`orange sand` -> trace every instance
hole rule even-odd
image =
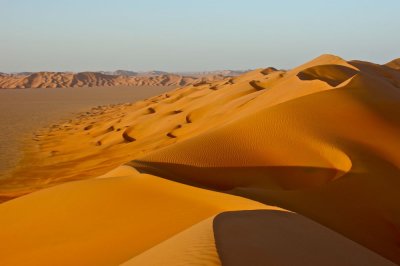
[[[237,77],[187,86],[137,103],[96,109],[73,120],[39,133],[37,145],[28,147],[26,157],[12,178],[2,181],[0,194],[3,199],[11,199],[27,193],[31,194],[0,204],[0,235],[4,242],[3,264],[22,265],[28,261],[35,265],[113,265],[124,262],[128,265],[159,265],[164,261],[177,266],[179,257],[190,264],[200,263],[218,265],[232,252],[239,252],[233,241],[242,241],[225,233],[228,245],[218,247],[220,234],[215,229],[217,218],[211,218],[227,210],[270,209],[272,204],[300,214],[319,223],[312,222],[295,214],[285,216],[294,231],[275,234],[270,241],[280,237],[309,245],[295,251],[293,246],[275,256],[261,257],[254,262],[280,264],[302,256],[312,263],[329,257],[329,265],[365,265],[366,260],[375,265],[391,265],[381,256],[400,264],[400,197],[400,170],[400,73],[393,62],[383,66],[359,61],[347,61],[332,55],[324,55],[289,71],[276,71],[272,69],[259,69]],[[241,239],[260,246],[261,240],[251,238],[252,230]],[[321,247],[320,257],[312,258],[311,247]],[[281,216],[276,217],[267,211],[271,223],[280,223]],[[269,235],[261,226],[253,226],[262,235]],[[356,254],[349,261],[343,254]],[[245,222],[233,226],[247,226]],[[246,248],[242,256],[250,253]]]

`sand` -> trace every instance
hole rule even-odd
[[[220,257],[222,265],[293,265],[324,265],[328,266],[345,265],[393,265],[393,264],[374,253],[350,240],[296,213],[274,210],[252,210],[250,211],[232,211],[219,214],[214,220],[213,227],[215,235],[216,248]]]
[[[0,205],[0,237],[2,241],[0,252],[0,265],[26,265],[27,261],[31,265],[118,265],[141,253],[197,223],[224,210],[274,208],[242,198],[184,185],[149,175],[141,175],[128,168],[122,168],[107,178],[95,179],[68,183],[34,193]]]
[[[173,87],[152,86],[148,87],[121,87],[108,87],[86,88],[73,89],[69,88],[47,89],[2,90],[0,90],[0,130],[1,134],[0,141],[0,178],[4,178],[10,170],[14,169],[17,163],[21,158],[24,139],[31,140],[35,131],[43,127],[49,126],[63,120],[71,118],[77,113],[87,111],[96,106],[122,103],[135,101],[147,98],[172,89]]]
[[[3,240],[0,257],[4,265],[114,265],[122,263],[129,265],[191,265],[246,265],[249,261],[253,265],[392,265],[400,262],[399,236],[400,226],[399,170],[400,162],[400,73],[394,64],[382,65],[359,61],[348,61],[333,55],[323,55],[291,70],[258,69],[236,77],[178,88],[138,102],[93,109],[72,119],[41,131],[35,145],[26,145],[24,159],[15,170],[12,177],[2,180],[0,194],[4,203],[0,204],[0,236]]]

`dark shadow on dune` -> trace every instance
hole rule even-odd
[[[263,87],[259,85],[258,85],[257,81],[253,80],[249,82],[249,85],[253,87],[254,89],[258,91],[267,89]]]
[[[320,80],[327,83],[331,86],[335,87],[352,77],[358,73],[358,71],[349,67],[344,66],[340,65],[319,65],[317,66],[311,67],[299,72],[296,76],[301,80]]]
[[[159,163],[139,161],[134,161],[128,163],[142,173],[146,173],[151,174],[182,183],[200,187],[204,187],[215,190],[222,191],[226,191],[241,187],[259,187],[274,190],[288,190],[307,189],[322,186],[331,181],[344,175],[346,173],[337,169],[312,167],[289,167],[268,166],[246,167],[199,167],[188,165],[165,163]]]
[[[214,234],[216,246],[222,265],[234,266],[253,265],[251,266],[266,265],[363,265],[394,265],[394,264],[354,242],[323,226],[307,218],[295,213],[273,210],[256,210],[252,211],[239,211],[225,212],[216,216],[213,223]]]

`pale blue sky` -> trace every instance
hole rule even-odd
[[[359,59],[382,63],[400,56],[400,22],[398,15],[400,8],[400,0],[343,0],[329,1],[305,0],[301,1],[255,0],[121,0],[0,0],[0,72],[52,70],[56,71],[111,70],[118,69],[141,70],[194,71],[224,69],[245,69],[270,66],[282,68],[290,68],[323,53],[333,53],[348,59]]]

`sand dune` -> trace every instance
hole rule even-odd
[[[221,265],[220,257],[225,265],[242,265],[244,259],[255,265],[263,265],[267,262],[275,262],[281,265],[288,265],[300,258],[309,265],[315,265],[327,258],[332,265],[364,265],[369,262],[373,265],[393,265],[390,262],[349,240],[317,224],[289,212],[286,216],[276,215],[276,211],[286,213],[285,210],[227,194],[207,190],[184,185],[153,176],[140,174],[130,167],[124,166],[116,169],[98,179],[73,182],[40,191],[0,205],[0,236],[6,245],[2,246],[0,260],[1,265],[117,265],[121,263],[125,265]],[[285,257],[284,246],[304,241],[301,248],[293,247],[294,257]],[[253,210],[257,209],[250,219],[246,219],[247,213],[240,212],[224,213],[228,210]],[[243,249],[236,246],[243,241],[255,242]],[[263,241],[254,240],[255,234],[260,237],[260,231],[264,234]],[[317,247],[320,255],[316,257],[312,249]],[[261,245],[254,249],[255,254],[249,254],[254,246]],[[231,232],[240,229],[243,235]],[[238,255],[242,260],[231,259]],[[268,249],[271,253],[263,253]],[[321,246],[321,241],[327,244]]]
[[[381,256],[400,264],[399,232],[400,222],[399,188],[400,144],[400,73],[393,64],[381,65],[359,61],[347,61],[334,55],[324,55],[289,71],[258,69],[239,76],[211,82],[199,82],[136,103],[96,108],[69,121],[39,132],[37,144],[26,147],[26,157],[10,179],[2,180],[0,195],[5,200],[16,198],[0,205],[0,235],[8,245],[2,258],[4,262],[18,264],[30,260],[46,265],[53,263],[92,264],[160,265],[163,260],[178,265],[179,258],[190,263],[242,265],[247,255],[256,258],[254,264],[292,265],[302,257],[310,265],[320,265],[325,258],[330,260],[324,265],[391,265]],[[268,211],[226,214],[225,211],[263,209]],[[228,230],[237,230],[243,234],[234,235]],[[276,212],[271,204],[283,208]],[[243,249],[238,243],[249,243]],[[313,256],[316,248],[320,256]],[[63,231],[55,224],[64,226]],[[105,245],[112,242],[112,248]]]
[[[98,72],[82,72],[78,73],[60,72],[38,72],[27,75],[0,75],[0,89],[29,88],[59,88],[82,87],[115,86],[181,86],[216,80],[221,80],[226,77],[222,75],[208,75],[197,77],[184,76],[172,74],[160,74],[154,75],[148,74],[140,76],[131,75],[124,72],[116,72],[119,74],[126,74],[124,75],[110,75]]]
[[[396,261],[400,261],[396,232],[399,225],[398,209],[398,200],[400,153],[399,155],[400,113],[398,106],[400,102],[400,91],[385,75],[377,76],[377,65],[352,63],[361,70],[342,86],[291,100],[259,111],[220,128],[178,144],[166,148],[137,159],[131,164],[144,172],[152,173],[185,183],[194,183],[275,204],[306,215],[335,230]],[[214,146],[218,144],[218,153],[214,152]],[[384,72],[388,75],[396,77],[394,73]],[[327,208],[335,210],[331,212]]]
[[[69,183],[34,193],[0,205],[0,236],[2,240],[0,252],[0,265],[116,265],[122,263],[199,222],[225,210],[274,208],[247,199],[188,186],[149,175],[141,175],[126,166],[115,171],[107,178],[95,179]]]
[[[398,70],[400,70],[400,58],[393,60],[389,62],[386,64],[385,65],[385,66]]]
[[[394,264],[363,247],[324,227],[300,215],[282,210],[248,210],[246,211],[236,211],[222,212],[215,217],[209,218],[199,223],[146,251],[126,262],[123,266],[144,265],[249,265],[394,265]]]

